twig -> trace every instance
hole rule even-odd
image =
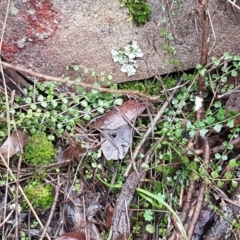
[[[49,215],[48,220],[39,239],[40,240],[42,240],[43,239],[50,224],[54,213],[54,209],[55,210],[59,195],[60,191],[61,183],[60,185],[59,176],[58,174],[57,179],[57,184],[55,188],[55,194],[54,201],[52,205],[51,210]]]
[[[177,34],[176,33],[174,21],[173,22],[172,15],[170,10],[171,6],[170,8],[169,0],[165,0],[165,2],[167,9],[168,16],[169,20],[173,35],[175,40],[178,40]]]
[[[186,198],[186,199],[183,209],[182,208],[181,221],[184,223],[186,221],[188,214],[188,213],[190,209],[190,205],[194,191],[195,191],[195,184],[196,186],[194,178],[195,173],[193,171],[190,177],[190,181],[188,191]]]
[[[135,95],[144,98],[148,99],[149,101],[156,102],[160,101],[160,96],[152,96],[144,94],[138,91],[123,90],[119,90],[111,89],[103,87],[96,87],[91,84],[86,83],[82,82],[78,82],[71,80],[66,80],[62,78],[56,77],[54,77],[47,75],[35,72],[31,70],[20,67],[18,67],[8,63],[0,61],[0,66],[1,64],[3,68],[9,68],[14,70],[17,71],[34,76],[41,79],[45,81],[52,81],[59,82],[63,84],[75,85],[76,86],[81,86],[86,89],[94,89],[100,92],[106,92],[114,94],[118,94]]]
[[[152,127],[154,127],[158,122],[162,116],[165,110],[172,99],[178,90],[178,88],[175,88],[174,90],[164,103],[160,109],[156,116],[153,120],[153,124],[151,124],[147,130],[142,138],[142,139],[134,151],[133,155],[132,156],[131,161],[128,166],[124,174],[124,175],[126,178],[129,174],[129,170],[130,171],[133,164],[135,164],[136,159],[138,154],[140,150],[144,144],[147,138],[151,133],[152,131]],[[177,86],[181,84],[181,80],[180,80],[177,85]]]
[[[202,31],[201,40],[201,56],[200,63],[203,67],[207,65],[208,57],[208,53],[209,41],[208,36],[209,38],[209,16],[207,11],[208,7],[208,0],[200,0],[198,1],[199,5],[199,10],[200,22]],[[200,76],[198,80],[198,87],[197,96],[201,99],[205,98],[204,97],[205,80],[204,76]],[[196,114],[196,118],[197,120],[201,120],[203,119],[205,114],[203,104],[202,105],[197,111]],[[197,141],[197,146],[199,143],[199,141]]]
[[[2,228],[6,222],[10,219],[15,210],[10,210],[12,211],[8,213],[8,214],[3,221],[3,222],[0,223],[0,228]]]
[[[212,22],[211,16],[209,10],[207,10],[208,16],[209,16],[209,20],[212,32],[214,40],[214,41],[208,53],[209,56],[211,52],[212,51],[214,46],[215,46],[216,41],[216,37],[214,29]]]
[[[188,229],[188,239],[192,239],[192,236],[194,232],[199,216],[201,212],[205,194],[206,184],[203,180],[202,182],[199,191],[197,201],[192,219]],[[206,172],[208,169],[210,158],[210,148],[208,140],[204,139],[204,155],[203,159],[205,166]]]
[[[190,204],[192,199],[193,194],[195,190],[195,182],[194,177],[195,173],[193,171],[190,177],[190,181],[188,189],[187,195],[184,206],[183,207],[181,215],[181,223],[182,221],[183,225],[186,220],[187,219],[190,208]],[[177,239],[177,235],[176,232],[172,232],[174,233],[167,239],[169,240],[173,240]],[[184,225],[185,229],[186,229],[186,225]]]
[[[21,186],[19,184],[19,190],[20,192],[23,196],[29,207],[33,213],[35,217],[42,229],[44,229],[44,227],[42,223],[34,209],[32,205],[29,201],[23,190]],[[6,161],[3,157],[1,153],[0,152],[0,157],[2,161],[8,172],[15,182],[17,182],[17,180],[15,176],[9,166]],[[51,240],[51,239],[48,234],[47,232],[46,235],[49,240]]]
[[[239,10],[240,10],[240,8],[236,3],[235,5],[236,0],[231,1],[233,0],[227,0],[231,5]]]
[[[9,104],[7,91],[7,87],[5,77],[4,75],[2,66],[0,66],[0,70],[2,75],[4,89],[6,101],[7,122],[8,138],[10,135],[10,117]],[[4,19],[3,26],[1,31],[0,44],[0,52],[1,52],[4,35],[6,27],[7,20],[11,2],[12,1],[8,0],[8,2]],[[5,197],[4,202],[5,200],[5,206],[3,216],[4,220],[6,217],[7,206],[8,190],[8,176],[9,172],[7,172],[7,177],[5,191]],[[2,232],[2,236],[4,239],[5,225],[3,225]],[[10,144],[8,147],[8,155],[9,157],[10,149]],[[7,163],[8,165],[9,163],[9,158],[8,156]],[[1,62],[1,56],[0,58],[0,64]]]

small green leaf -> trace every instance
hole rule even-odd
[[[231,183],[232,187],[234,187],[234,188],[238,187],[238,181],[234,180],[232,180]]]
[[[107,78],[110,82],[113,78],[113,76],[112,75],[108,75]]]
[[[41,106],[44,108],[47,108],[48,104],[47,102],[41,102]]]
[[[48,140],[53,141],[55,138],[55,136],[50,134],[50,135],[47,136]]]
[[[234,61],[240,61],[240,55],[235,55],[233,58]]]
[[[81,106],[83,107],[87,107],[88,106],[88,102],[85,100],[84,100],[80,102]]]
[[[41,102],[44,101],[45,98],[43,97],[45,96],[39,95],[37,99],[37,101]]]
[[[155,229],[153,225],[151,224],[147,224],[146,227],[146,231],[150,233],[151,234],[153,234],[155,231]]]
[[[85,114],[87,115],[84,115],[83,119],[89,121],[91,120],[91,115]]]
[[[165,42],[162,46],[162,50],[167,50],[168,48],[168,46]]]
[[[222,121],[226,119],[226,117],[225,113],[226,113],[225,109],[221,108],[220,108],[217,113],[217,119],[220,121]]]
[[[37,105],[33,103],[30,105],[31,109],[36,110],[37,109]]]
[[[214,103],[214,107],[217,108],[221,108],[222,106],[222,105],[221,101],[215,101]]]
[[[237,166],[237,163],[235,159],[231,159],[229,162],[229,166],[233,168]]]
[[[225,161],[229,158],[228,157],[226,154],[223,154],[221,157],[222,160]]]
[[[237,77],[238,74],[236,70],[232,70],[231,72],[231,76],[236,77]]]
[[[91,164],[92,168],[96,169],[97,167],[97,163],[96,162],[92,162]]]
[[[225,83],[227,81],[227,77],[225,76],[221,76],[221,82]]]
[[[215,122],[215,118],[211,116],[207,116],[209,117],[206,117],[205,122],[209,125],[213,124]]]
[[[229,52],[225,52],[224,55],[224,60],[228,60],[233,58],[232,57]]]
[[[191,162],[190,165],[191,170],[196,170],[197,168],[197,166],[195,162]]]
[[[105,110],[103,107],[98,107],[97,110],[99,113],[103,114]]]
[[[212,171],[214,172],[211,172],[211,176],[214,180],[215,179],[219,177],[219,175],[216,171]]]
[[[224,182],[219,180],[217,183],[217,187],[222,188],[224,184]]]
[[[220,59],[215,58],[217,57],[212,57],[211,59],[215,65],[219,65],[220,63]]]
[[[122,105],[123,101],[123,99],[115,99],[113,103],[115,105],[119,105],[117,106]]]
[[[182,162],[185,164],[189,164],[189,158],[187,156],[183,156],[182,158]]]
[[[78,71],[80,69],[79,65],[73,65],[73,67],[74,71]]]
[[[67,104],[68,103],[68,99],[66,98],[62,98],[62,103]]]
[[[62,104],[61,106],[61,110],[64,111],[66,111],[68,109],[68,105],[66,104]]]
[[[203,69],[199,70],[199,74],[202,76],[205,76],[206,70],[205,68],[201,68]]]
[[[144,169],[149,169],[149,165],[145,163],[144,163],[140,166]]]
[[[219,124],[216,124],[213,128],[216,132],[220,132],[222,128],[222,124],[218,123]]]
[[[224,175],[225,178],[228,179],[232,179],[233,176],[231,172],[229,171],[227,171]]]
[[[203,67],[202,66],[201,64],[197,64],[196,67],[197,70],[199,70]]]
[[[152,210],[145,210],[144,215],[143,215],[145,220],[148,221],[152,221],[153,219],[153,214]]]
[[[230,119],[227,121],[227,125],[229,128],[233,128],[234,126],[234,119]]]
[[[52,107],[55,108],[58,106],[58,102],[56,100],[52,100],[51,103]]]
[[[199,132],[202,137],[203,137],[207,134],[208,130],[209,129],[201,129]]]

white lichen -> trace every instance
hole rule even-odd
[[[137,58],[139,58],[143,56],[143,53],[138,44],[136,41],[132,41],[131,44],[126,45],[126,46],[119,49],[112,49],[111,51],[112,57],[114,62],[118,62],[122,65],[121,70],[122,72],[127,73],[128,76],[131,76],[136,74],[137,62]]]

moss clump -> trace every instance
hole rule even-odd
[[[151,8],[146,2],[146,0],[122,0],[121,3],[121,5],[127,7],[130,16],[130,20],[132,20],[136,22],[136,23],[143,24],[147,22],[151,13]]]
[[[141,92],[145,94],[156,95],[158,95],[160,91],[161,90],[162,90],[160,81],[155,81],[151,79],[147,79],[147,80],[138,81],[134,81],[122,83],[118,85],[119,89],[128,90],[136,90]]]
[[[24,192],[26,195],[28,199],[32,204],[34,208],[48,209],[49,208],[52,206],[54,200],[53,191],[53,187],[49,184],[44,184],[39,181],[40,180],[35,180],[29,184],[24,188]],[[24,202],[23,207],[28,210],[28,206],[26,202]]]
[[[48,140],[45,133],[38,133],[30,137],[28,144],[25,146],[24,151],[24,161],[30,164],[35,165],[43,165],[52,162],[54,156],[56,152],[53,145],[51,141]]]

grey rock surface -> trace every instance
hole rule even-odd
[[[39,0],[23,0],[21,1],[12,1],[9,12],[3,40],[2,53],[10,62],[45,74],[56,76],[69,76],[76,77],[76,71],[66,71],[66,66],[70,64],[78,64],[93,69],[97,72],[103,71],[113,75],[114,82],[121,82],[138,79],[143,79],[176,71],[175,67],[168,62],[170,55],[161,48],[166,41],[165,37],[161,37],[159,33],[162,29],[172,34],[171,26],[163,21],[169,22],[167,13],[164,9],[165,1],[147,0],[152,8],[152,13],[148,22],[143,26],[131,25],[127,19],[129,15],[124,7],[120,7],[120,1],[116,0]],[[184,70],[192,68],[200,61],[201,37],[201,31],[199,22],[197,1],[187,0],[172,4],[171,12],[177,13],[172,18],[175,25],[175,30],[178,40],[171,40],[170,44],[174,49],[174,58],[179,61],[179,69]],[[211,17],[212,29],[209,40],[212,47],[210,55],[221,56],[223,52],[228,51],[234,54],[239,53],[240,26],[239,28],[240,11],[233,9],[227,1],[219,0],[210,0],[209,11]],[[124,46],[133,40],[137,41],[145,55],[138,62],[137,75],[129,77],[120,71],[121,65],[113,62],[111,55],[111,49]],[[0,0],[0,29],[2,29],[8,1]]]

